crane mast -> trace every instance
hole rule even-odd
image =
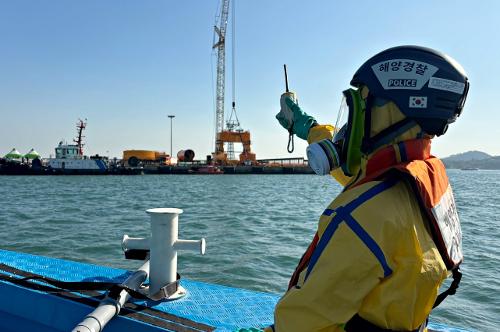
[[[232,25],[233,29],[231,35],[233,39],[231,44],[232,48],[232,88],[233,98],[231,115],[224,129],[224,110],[225,88],[225,51],[226,31],[229,13],[230,0],[221,0],[221,6],[220,15],[216,21],[214,28],[215,33],[218,37],[218,41],[214,43],[213,48],[217,50],[217,68],[216,91],[216,122],[215,145],[215,151],[213,154],[213,162],[220,165],[235,164],[241,164],[250,165],[256,162],[255,154],[251,152],[251,147],[250,132],[241,129],[236,113],[235,104],[235,80],[234,51],[234,30],[235,25],[234,8],[235,0],[232,2],[233,8]],[[243,146],[243,151],[239,156],[239,160],[235,160],[234,151],[234,143],[241,143]],[[224,150],[224,143],[228,146],[227,154]]]
[[[228,18],[230,0],[222,0],[219,26],[215,25],[214,28],[215,32],[218,36],[218,41],[213,45],[213,49],[217,49],[217,68],[216,91],[216,121],[215,154],[221,153],[220,148],[221,144],[217,144],[220,139],[220,134],[224,129],[224,105],[225,83],[225,41]]]

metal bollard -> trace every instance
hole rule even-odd
[[[177,250],[198,250],[203,256],[205,252],[205,239],[195,240],[184,240],[178,239],[178,216],[184,211],[174,208],[156,208],[145,211],[151,216],[151,234],[150,238],[132,238],[125,235],[122,242],[122,246],[124,250],[150,250],[150,273],[149,278],[150,282],[149,291],[149,295],[155,295],[166,285],[177,280]],[[169,297],[169,299],[175,299],[184,296],[186,292],[181,286],[178,291]]]

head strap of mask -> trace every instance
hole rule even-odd
[[[417,122],[408,117],[388,127],[371,137],[371,131],[372,115],[375,97],[370,92],[366,100],[366,109],[364,119],[364,133],[361,146],[361,152],[365,154],[369,154],[381,147],[390,143],[394,139],[415,126]]]
[[[340,159],[343,161],[341,166],[344,174],[348,176],[354,176],[359,172],[362,152],[361,150],[361,146],[363,138],[364,128],[364,120],[365,102],[362,97],[360,89],[348,89],[343,92],[349,109],[347,126],[342,147]]]

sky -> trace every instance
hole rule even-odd
[[[47,158],[61,139],[70,142],[76,135],[76,121],[87,118],[85,153],[121,157],[124,149],[148,149],[170,152],[170,120],[166,115],[173,115],[173,152],[189,148],[195,151],[197,159],[203,159],[214,149],[215,113],[215,58],[212,51],[213,31],[219,0],[176,1],[158,0],[91,0],[79,1],[57,0],[0,0],[0,156],[14,147],[24,154],[32,147]],[[226,119],[230,114],[232,90],[231,75],[231,20],[235,18],[235,85],[236,109],[242,128],[250,131],[253,151],[260,158],[305,157],[306,143],[296,138],[294,154],[286,152],[288,134],[274,118],[279,109],[279,99],[284,90],[283,63],[287,63],[290,88],[297,93],[302,108],[323,124],[335,122],[342,91],[348,88],[352,75],[369,57],[389,47],[408,44],[431,47],[450,55],[464,67],[472,84],[463,114],[445,135],[433,140],[433,154],[443,157],[470,150],[478,150],[500,156],[500,110],[498,106],[497,83],[500,76],[500,25],[497,15],[500,11],[500,1],[431,0],[411,1],[303,1],[235,0],[235,14],[228,23],[226,77]],[[235,151],[242,151],[241,145],[235,144]]]

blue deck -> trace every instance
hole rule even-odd
[[[181,284],[189,292],[184,298],[171,302],[149,303],[145,301],[135,301],[134,303],[147,306],[162,312],[214,327],[216,331],[233,331],[242,327],[262,327],[272,324],[274,307],[280,295],[252,291],[182,279]],[[0,331],[69,331],[93,310],[90,306],[59,297],[13,285],[8,283],[0,282]],[[8,251],[0,250],[0,263],[22,270],[63,281],[105,281],[122,282],[130,273],[124,270]],[[109,332],[116,331],[169,331],[171,330],[153,326],[124,316],[120,316],[112,320],[105,330]],[[431,324],[432,330],[447,332],[465,332],[463,329],[452,328],[439,324]],[[190,331],[197,331],[192,327]]]

